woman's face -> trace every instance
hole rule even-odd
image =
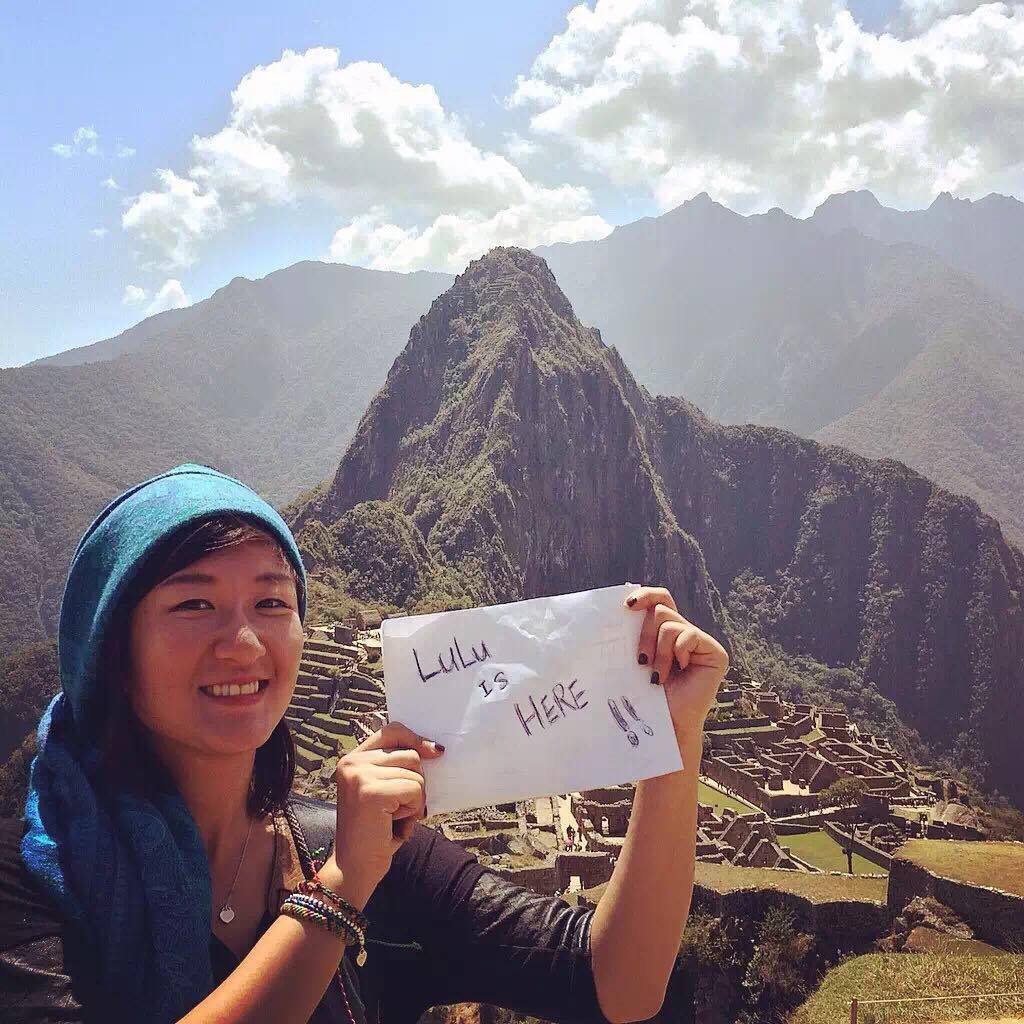
[[[206,555],[150,590],[133,610],[130,627],[131,647],[130,700],[135,713],[162,753],[173,756],[191,752],[212,755],[232,755],[254,750],[265,742],[285,713],[295,686],[304,637],[297,606],[296,587],[280,549],[270,538],[253,540]],[[216,684],[233,686],[234,694],[212,690]]]

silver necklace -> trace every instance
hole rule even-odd
[[[219,912],[219,918],[226,924],[231,923],[235,916],[235,913],[230,905],[231,897],[245,853],[251,832],[254,818],[250,818],[249,827],[235,874],[224,905]]]

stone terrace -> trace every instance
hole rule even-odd
[[[314,627],[308,631],[293,698],[285,716],[294,737],[298,774],[319,772],[328,758],[334,758],[376,731],[387,720],[380,655],[379,630],[359,630],[341,623],[335,628]]]

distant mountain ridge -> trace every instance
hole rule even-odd
[[[408,274],[397,274],[348,265],[306,260],[275,271],[256,281],[239,276],[214,292],[210,297],[180,309],[169,310],[149,316],[118,335],[33,361],[30,366],[70,366],[107,360],[142,350],[152,342],[205,330],[207,318],[219,316],[222,309],[251,302],[279,329],[293,335],[316,332],[335,325],[351,312],[347,305],[365,293],[377,293],[379,302],[406,291],[415,296],[437,294],[454,279],[450,274],[421,271]],[[357,310],[358,315],[365,316],[365,311]]]
[[[808,222],[828,235],[849,228],[885,243],[910,243],[935,252],[952,267],[969,274],[1007,299],[1019,309],[1024,310],[1024,277],[1019,270],[1024,263],[1024,204],[1013,197],[992,193],[976,201],[953,197],[948,191],[940,193],[927,209],[902,211],[883,206],[870,191],[855,191],[830,196],[814,212]]]
[[[359,597],[413,608],[432,597],[448,603],[491,603],[631,581],[664,582],[687,615],[721,634],[740,672],[769,672],[757,653],[775,649],[832,674],[837,699],[894,702],[905,722],[927,740],[1019,801],[1024,799],[1016,739],[1024,725],[1024,557],[976,507],[893,461],[876,462],[769,427],[720,427],[682,398],[651,398],[597,331],[582,326],[543,260],[521,249],[496,249],[470,266],[415,326],[334,474],[285,510],[315,579]]]
[[[53,635],[63,581],[76,540],[94,515],[122,488],[186,460],[212,464],[247,481],[270,500],[282,503],[331,472],[340,451],[405,339],[410,325],[451,280],[449,275],[383,273],[334,264],[300,263],[255,282],[239,278],[195,306],[150,318],[118,338],[20,368],[0,369],[0,432],[4,439],[0,470],[0,581],[5,597],[0,606],[0,645],[7,647]]]
[[[598,326],[644,385],[662,393],[684,395],[718,420],[779,426],[874,456],[893,456],[975,500],[999,519],[1015,542],[1024,542],[1024,313],[998,287],[1002,277],[985,280],[951,264],[949,253],[923,246],[925,238],[942,236],[935,222],[950,204],[940,201],[914,221],[916,241],[880,241],[860,231],[905,223],[897,211],[885,211],[870,194],[833,198],[805,222],[776,210],[750,218],[731,212],[704,194],[665,214],[619,227],[605,239],[539,248],[583,322]],[[1024,204],[1000,196],[965,206],[952,199],[960,238],[971,215],[1009,206],[1008,224],[1024,223]],[[1024,235],[1005,231],[975,245],[972,266],[1000,266],[995,256],[1002,248],[1020,249]]]

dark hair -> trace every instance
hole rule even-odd
[[[154,753],[133,710],[126,691],[130,661],[130,619],[137,604],[153,587],[207,554],[259,538],[281,547],[262,525],[238,513],[220,513],[189,524],[163,538],[151,552],[116,605],[98,661],[97,678],[102,691],[98,746],[100,754],[100,779],[109,791],[129,790],[150,798],[161,792],[171,792],[175,787],[168,771]],[[249,815],[257,816],[283,807],[293,784],[295,768],[295,746],[287,722],[282,718],[266,741],[256,751],[247,802]],[[304,596],[299,576],[282,550],[300,601]]]

